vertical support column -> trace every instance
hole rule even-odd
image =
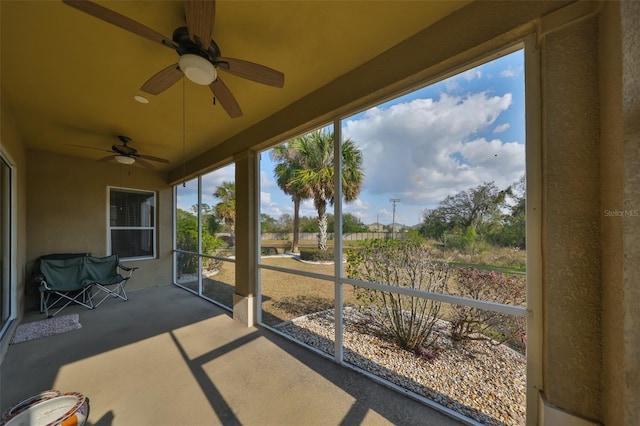
[[[543,336],[542,255],[541,225],[542,217],[542,178],[541,123],[540,72],[540,53],[536,45],[535,35],[530,35],[525,41],[526,141],[526,227],[527,305],[528,310],[527,329],[527,425],[534,425],[542,424],[538,416],[539,412],[539,395],[543,390],[542,362],[543,356]]]
[[[542,194],[543,311],[543,355],[544,409],[542,421],[550,425],[552,413],[574,418],[576,423],[561,424],[585,424],[582,419],[597,421],[601,415],[601,322],[600,181],[600,149],[598,59],[598,21],[590,2],[576,2],[543,18],[541,25],[543,37],[540,44],[541,58],[541,76]]]
[[[624,364],[625,343],[624,320],[625,311],[623,294],[624,270],[623,244],[624,238],[624,217],[609,215],[610,211],[622,211],[624,207],[624,189],[625,159],[623,131],[622,44],[620,2],[608,2],[600,18],[599,61],[600,74],[599,78],[601,102],[600,114],[601,196],[601,204],[602,296],[602,350],[603,368],[602,375],[603,391],[602,402],[603,412],[602,419],[604,424],[624,424],[624,402],[626,394]]]
[[[342,168],[342,136],[341,121],[337,120],[333,122],[334,130],[334,185],[335,189],[334,196],[334,263],[335,267],[334,272],[335,277],[334,288],[335,324],[335,349],[335,360],[338,364],[343,362],[343,306],[342,275],[342,256],[343,252],[342,237]]]
[[[203,253],[203,244],[202,242],[203,238],[202,215],[202,176],[198,176],[197,181],[197,186],[198,192],[197,203],[198,209],[197,213],[198,241],[198,253]],[[204,294],[203,281],[203,260],[202,256],[198,256],[198,295],[201,296]]]
[[[257,244],[258,239],[257,230],[258,201],[259,201],[258,187],[257,153],[249,150],[234,156],[235,165],[236,211],[236,262],[235,266],[236,276],[235,291],[233,299],[233,318],[251,327],[255,325],[258,317],[257,294],[258,283],[257,278],[257,255],[258,251]]]
[[[625,341],[624,356],[624,375],[623,394],[624,424],[632,424],[640,419],[640,366],[638,362],[640,358],[640,278],[640,249],[638,242],[640,235],[640,81],[637,74],[640,67],[640,30],[637,23],[640,18],[640,4],[636,2],[620,2],[620,10],[622,34],[622,85],[623,101],[622,105],[624,153],[624,195],[623,208],[625,216],[623,220],[623,242],[624,276],[623,308],[624,314],[624,331],[621,337]]]

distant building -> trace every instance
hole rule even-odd
[[[368,226],[369,231],[376,232],[383,232],[386,230],[385,225],[377,222],[369,225]]]

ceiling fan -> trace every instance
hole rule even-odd
[[[118,137],[122,143],[122,145],[112,145],[111,150],[107,150],[98,148],[78,145],[70,145],[72,146],[103,151],[111,153],[113,154],[98,160],[99,161],[109,161],[113,159],[122,164],[131,164],[137,162],[144,167],[151,169],[156,169],[153,165],[146,160],[169,164],[169,161],[163,158],[141,154],[134,148],[128,145],[131,140],[129,137],[120,135]]]
[[[186,27],[176,28],[171,39],[127,17],[88,0],[63,0],[64,3],[90,15],[175,50],[180,57],[179,62],[168,66],[154,75],[142,85],[141,90],[150,94],[157,95],[172,86],[184,75],[197,84],[209,86],[214,96],[232,118],[240,117],[243,113],[235,98],[218,74],[219,70],[260,83],[280,88],[284,86],[284,74],[268,67],[240,59],[222,57],[220,49],[211,38],[215,16],[215,0],[185,0]]]

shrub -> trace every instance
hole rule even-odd
[[[346,256],[348,264],[347,273],[349,278],[430,292],[442,292],[446,289],[449,267],[447,263],[433,261],[432,251],[416,240],[407,241],[374,239],[365,241],[356,249],[348,250]],[[393,337],[400,347],[409,350],[415,350],[421,347],[429,347],[436,338],[431,335],[441,307],[441,302],[384,291],[355,287],[355,296],[361,303],[370,308],[376,322],[376,326]]]
[[[464,252],[473,252],[477,250],[477,244],[479,240],[479,237],[475,230],[469,225],[465,230],[455,229],[452,232],[444,234],[445,249],[455,249]]]
[[[525,318],[459,305],[453,305],[451,313],[451,334],[454,339],[480,339],[493,340],[497,343],[503,343],[519,337],[524,341],[525,337]],[[462,268],[457,271],[457,294],[469,298],[511,305],[524,306],[526,298],[526,280],[523,276],[509,275],[488,271],[484,271],[474,268]]]
[[[198,271],[198,256],[184,253],[178,253],[179,275],[195,273]],[[197,232],[188,231],[178,234],[178,246],[184,250],[189,250],[194,252],[198,252],[198,243]],[[223,241],[211,235],[203,233],[202,249],[204,254],[213,254],[224,245]],[[209,258],[203,258],[203,269],[216,269],[220,267],[220,261]]]
[[[334,261],[334,250],[321,250],[317,248],[300,248],[300,259],[308,261],[327,261],[329,262]]]

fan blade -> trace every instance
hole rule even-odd
[[[163,163],[167,164],[171,163],[169,161],[163,158],[156,157],[147,155],[138,154],[134,156],[138,159],[140,159],[140,158],[149,160]]]
[[[64,145],[70,146],[83,148],[88,149],[98,150],[104,152],[112,152],[112,150],[108,150],[100,148],[91,147],[72,144],[66,144]]]
[[[178,49],[171,39],[123,15],[97,4],[87,0],[63,0],[64,3],[81,11],[97,18],[155,42],[157,42],[173,49]]]
[[[145,161],[138,157],[135,158],[135,159],[137,163],[138,163],[144,167],[150,169],[155,169],[155,167],[151,164],[146,161]]]
[[[170,87],[178,81],[183,75],[182,71],[179,69],[178,62],[167,67],[156,74],[144,83],[140,90],[150,94],[157,95]]]
[[[191,40],[195,42],[197,37],[201,41],[203,50],[207,50],[210,44],[215,16],[215,0],[187,0],[185,4],[185,11],[187,26]]]
[[[231,92],[221,79],[219,75],[216,80],[209,85],[209,87],[214,95],[218,100],[228,114],[232,118],[236,118],[242,116],[243,114],[241,109],[235,98]]]
[[[218,68],[235,75],[260,83],[280,88],[284,87],[284,74],[278,71],[262,65],[243,60],[231,58],[223,58],[221,57],[216,60],[219,62],[228,62],[229,68],[222,66]]]
[[[115,155],[111,155],[97,160],[100,161],[108,161],[112,159],[113,159],[119,155],[120,154]]]

